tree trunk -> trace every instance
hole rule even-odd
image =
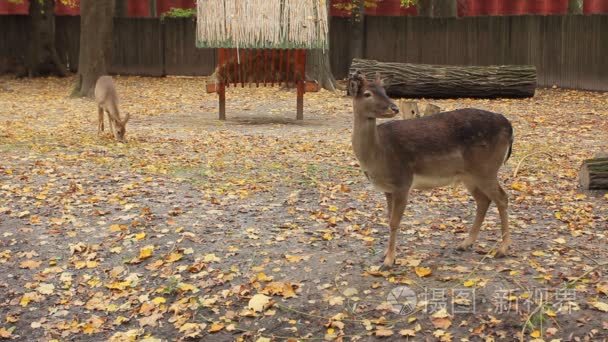
[[[457,17],[457,0],[418,0],[418,12],[419,16],[426,17]]]
[[[110,62],[111,58],[111,52],[114,4],[114,0],[81,0],[81,23],[80,46],[78,73],[77,83],[74,91],[74,95],[92,97],[95,84],[98,78],[107,73],[107,66]]]
[[[536,84],[536,70],[534,66],[454,66],[396,63],[385,63],[372,60],[354,59],[349,73],[359,70],[369,79],[374,79],[377,71],[384,80],[388,96],[399,97],[453,98],[466,97],[488,98],[505,97],[530,97],[534,95]]]
[[[115,7],[115,17],[126,17],[128,13],[127,0],[116,0]]]
[[[350,59],[359,58],[359,59],[364,58],[364,34],[365,26],[364,7],[365,0],[357,0],[356,7],[352,11],[350,23],[351,23],[351,44]]]
[[[331,70],[331,67],[329,50],[314,49],[312,50],[307,50],[306,73],[307,77],[317,81],[321,88],[332,91],[336,91],[336,81]],[[328,17],[328,33],[329,31],[329,26],[331,21],[330,6],[331,1],[326,1]]]
[[[149,9],[150,17],[156,17],[158,16],[157,9],[157,1],[155,0],[150,0],[149,3]]]
[[[66,76],[67,72],[66,66],[61,63],[55,47],[55,16],[54,12],[55,0],[37,0],[30,2],[29,10],[30,14],[29,18],[30,22],[31,34],[28,44],[28,48],[26,60],[26,74],[18,75],[32,77],[52,75],[61,76]]]
[[[320,87],[332,91],[336,91],[336,81],[331,70],[329,50],[313,49],[315,50],[307,50],[307,56],[306,73],[307,77],[318,82]]]
[[[569,7],[568,12],[571,14],[582,14],[583,12],[583,0],[569,0]]]
[[[603,158],[598,158],[585,160],[582,165],[579,173],[580,183],[583,189],[590,190],[608,189],[608,156]]]

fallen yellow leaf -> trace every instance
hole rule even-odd
[[[221,323],[213,323],[209,329],[208,331],[211,333],[215,333],[223,329],[224,327],[225,326]]]
[[[269,306],[271,298],[263,294],[256,294],[249,300],[248,304],[248,308],[254,311],[255,312],[261,312],[263,311]]]
[[[430,268],[426,267],[415,267],[415,273],[420,277],[424,277],[428,276],[432,274],[432,270]]]
[[[147,258],[151,257],[154,251],[154,246],[152,245],[148,245],[140,249],[139,257],[137,257],[141,260],[147,259]]]
[[[595,301],[597,302],[593,302],[589,303],[590,305],[600,311],[604,312],[608,312],[608,304],[603,302]]]

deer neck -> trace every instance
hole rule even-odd
[[[362,168],[367,172],[371,166],[376,164],[383,155],[380,145],[376,125],[376,119],[365,118],[359,115],[355,115],[352,139],[353,150]]]

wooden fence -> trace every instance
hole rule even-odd
[[[549,86],[608,91],[608,15],[524,16],[500,17],[436,18],[410,17],[366,17],[363,57],[383,61],[457,65],[528,64],[537,66],[539,86]],[[214,49],[196,49],[195,44],[195,22],[190,19],[116,18],[111,73],[154,76],[169,75],[210,75],[215,68],[216,54]],[[0,16],[0,72],[4,71],[11,60],[23,58],[28,43],[27,16]],[[331,64],[336,77],[345,77],[350,63],[350,25],[348,19],[334,17],[331,22],[330,43]],[[57,17],[56,34],[58,51],[61,59],[75,72],[78,64],[79,32],[79,17]]]

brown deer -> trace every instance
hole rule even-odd
[[[110,76],[102,76],[97,80],[94,92],[96,101],[98,108],[98,133],[104,132],[104,111],[108,114],[110,129],[114,137],[123,143],[126,131],[126,125],[129,120],[130,116],[127,112],[123,120],[121,119],[118,108],[118,98],[114,83]]]
[[[399,109],[387,95],[380,79],[369,82],[359,72],[350,75],[348,87],[353,98],[354,126],[352,137],[352,147],[362,169],[375,188],[385,193],[388,206],[390,236],[383,264],[384,268],[391,267],[395,259],[397,231],[407,202],[410,189],[427,189],[448,185],[457,181],[463,182],[477,203],[476,216],[468,237],[457,248],[461,250],[468,248],[475,242],[491,201],[497,204],[501,222],[502,242],[496,252],[496,256],[505,256],[510,243],[507,208],[509,199],[497,180],[498,170],[511,154],[513,139],[513,131],[510,123],[503,115],[477,109],[462,109],[410,120],[396,120],[376,125],[376,118],[390,118],[399,113]]]

